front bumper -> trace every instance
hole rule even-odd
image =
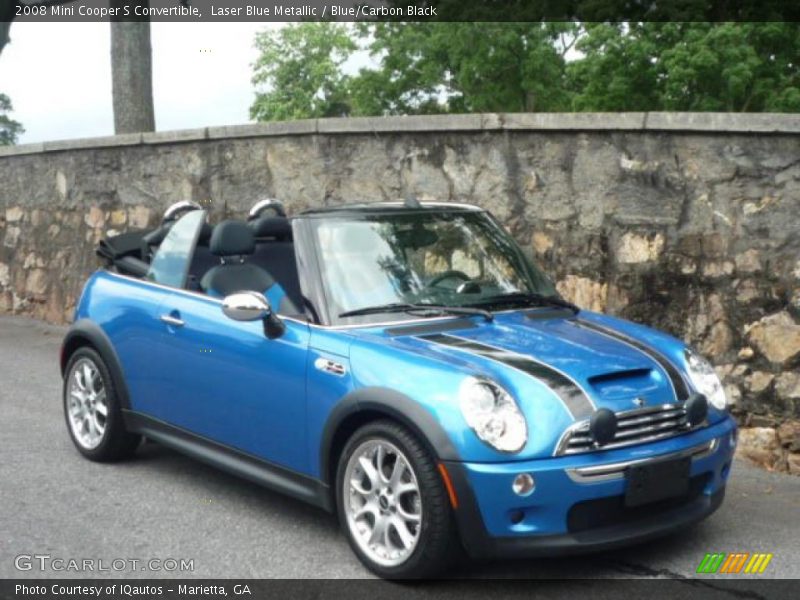
[[[621,449],[528,461],[500,463],[446,463],[458,500],[456,515],[460,535],[466,550],[472,557],[549,556],[602,550],[633,544],[664,535],[706,518],[721,505],[735,447],[735,424],[729,416],[709,427],[655,443]],[[631,508],[624,507],[625,471],[628,465],[657,461],[679,456],[691,456],[690,491],[686,496]],[[531,473],[536,483],[534,491],[526,498],[512,492],[512,481],[519,473]]]

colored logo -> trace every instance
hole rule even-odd
[[[773,553],[707,553],[699,565],[696,571],[699,574],[712,574],[716,573],[727,574],[760,574],[765,571],[773,556]]]

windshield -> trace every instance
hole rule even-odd
[[[517,244],[493,219],[483,212],[427,211],[340,215],[311,220],[318,250],[324,289],[332,324],[349,324],[419,318],[419,314],[408,315],[392,310],[365,315],[345,316],[350,312],[366,308],[402,304],[440,305],[450,307],[489,306],[499,295],[522,294],[554,295],[555,291],[549,280],[527,261]]]

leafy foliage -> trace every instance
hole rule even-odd
[[[255,44],[261,54],[254,65],[254,75],[252,80],[258,89],[255,101],[251,108],[251,116],[257,120],[283,120],[346,115],[349,111],[347,100],[347,80],[340,67],[356,48],[356,44],[349,34],[347,26],[326,22],[305,22],[276,30],[257,33]]]
[[[5,145],[10,145],[15,144],[19,135],[25,131],[21,124],[9,118],[7,113],[12,111],[12,105],[10,99],[4,94],[0,94],[0,146]]]
[[[352,26],[329,23],[305,23],[258,35],[257,44],[262,53],[255,67],[254,82],[268,89],[259,94],[250,112],[258,120],[357,115],[422,114],[458,112],[585,111],[800,111],[800,25],[787,22],[710,23],[706,22],[574,23],[542,22],[510,23],[411,23],[381,22]],[[342,66],[356,51],[370,54],[373,66],[356,73],[345,73]]]
[[[377,74],[364,69],[352,82],[356,93],[355,112],[391,114],[446,112],[518,111],[556,110],[568,101],[564,84],[565,64],[563,39],[577,35],[577,25],[562,23],[380,23],[373,26],[361,26],[361,37],[370,39],[369,50],[381,62]],[[377,105],[366,104],[363,99],[369,95],[378,99]]]
[[[792,23],[656,23],[649,22],[627,25],[596,24],[586,27],[586,33],[576,45],[585,56],[569,65],[569,78],[574,87],[573,106],[576,110],[649,110],[759,112],[764,111],[800,111],[800,27]]]

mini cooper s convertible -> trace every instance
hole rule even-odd
[[[477,206],[409,201],[313,209],[288,219],[278,203],[256,205],[248,220],[225,220],[212,227],[205,211],[188,203],[169,209],[160,228],[134,231],[104,240],[97,250],[107,264],[88,278],[61,352],[66,423],[75,447],[90,460],[109,461],[131,456],[143,437],[337,514],[354,553],[371,571],[388,578],[422,577],[439,572],[463,549],[472,557],[541,556],[608,549],[666,535],[706,518],[722,504],[737,434],[719,379],[708,362],[679,340],[646,327],[579,308],[564,300],[497,221]]]

